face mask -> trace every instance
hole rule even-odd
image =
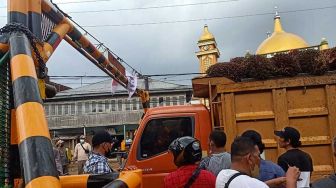
[[[254,168],[249,170],[251,171],[251,176],[254,178],[259,178],[260,174],[260,169],[259,165],[261,164],[257,164],[255,160],[254,162]]]
[[[84,139],[80,139],[80,143],[84,144],[82,143],[84,143]]]
[[[260,169],[258,165],[257,164],[255,165],[253,170],[251,170],[251,176],[254,178],[259,178],[260,174]]]
[[[108,158],[112,158],[112,154],[111,149],[108,148],[106,152],[105,150],[105,157]]]

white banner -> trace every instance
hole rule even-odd
[[[130,74],[130,73],[126,71],[126,76],[128,80],[127,90],[129,94],[129,98],[127,99],[130,99],[135,92],[137,87],[137,77],[136,73],[133,72],[133,74]]]

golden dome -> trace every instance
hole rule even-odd
[[[204,29],[202,36],[199,38],[199,42],[204,41],[210,40],[214,40],[214,36],[209,32],[207,24],[206,26],[205,24]]]
[[[276,52],[280,51],[284,51],[292,49],[300,48],[304,48],[309,46],[302,38],[294,34],[285,32],[282,28],[280,20],[280,16],[276,15],[274,19],[274,30],[273,34],[262,42],[259,46],[256,52],[256,54],[264,54]]]

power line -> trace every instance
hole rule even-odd
[[[104,43],[100,42],[97,38],[90,33],[84,28],[75,21],[67,14],[62,11],[56,4],[51,2],[56,8],[64,14],[64,16],[65,16],[81,29],[88,35],[92,37],[97,43],[98,41],[98,46],[97,48],[103,47],[105,49],[104,52],[107,51],[114,55],[117,60],[119,63],[123,63],[127,65],[127,66],[133,70],[133,72],[134,72],[139,75],[143,75],[140,73],[130,65],[121,58],[107,47],[107,46],[104,45]]]
[[[83,13],[102,12],[106,12],[125,11],[144,10],[152,9],[169,8],[178,7],[193,6],[210,4],[225,3],[237,1],[240,1],[238,0],[221,0],[219,1],[213,1],[207,2],[193,3],[183,4],[169,5],[157,6],[143,7],[129,8],[111,9],[101,10],[83,11],[77,11],[67,12],[70,13]],[[101,2],[112,1],[110,0],[89,0],[85,1],[81,1],[63,2],[53,2],[59,5],[62,4],[69,4],[82,3]],[[7,6],[2,6],[4,7],[0,7],[1,8],[7,8]]]
[[[105,76],[93,75],[90,76],[86,75],[73,75],[75,76],[67,75],[51,75],[50,78],[57,79],[61,78],[63,79],[70,78],[74,78],[78,79],[83,78],[110,78],[109,76]],[[206,73],[179,73],[171,74],[167,73],[169,74],[145,74],[141,76],[148,77],[155,77],[172,76],[177,76],[194,75],[202,75]]]
[[[128,8],[113,9],[97,10],[79,11],[72,11],[66,13],[68,14],[89,13],[94,13],[109,12],[128,11],[144,10],[155,9],[168,8],[181,7],[194,6],[211,4],[226,3],[238,1],[240,0],[219,0],[221,1],[216,1],[204,2],[196,3],[180,4],[172,5],[156,6],[146,7]],[[88,0],[90,1],[74,2],[66,2],[54,3],[57,4],[61,4],[80,3],[92,2],[107,1],[111,1],[109,0]],[[5,7],[0,7],[1,8],[7,8]],[[0,16],[1,17],[7,17],[5,16]]]
[[[69,4],[84,3],[99,2],[105,2],[110,1],[112,0],[88,0],[86,1],[78,1],[64,2],[55,2],[58,4]]]
[[[236,1],[240,1],[238,0],[220,0],[222,1],[217,1],[203,2],[197,3],[179,4],[171,5],[155,6],[145,7],[129,8],[111,9],[96,10],[80,11],[73,11],[67,12],[72,14],[85,13],[92,13],[109,12],[128,11],[144,10],[155,9],[169,8],[182,7],[194,6],[203,5],[214,4],[223,3],[227,3]]]
[[[112,24],[92,25],[85,25],[81,27],[113,27],[132,26],[152,25],[164,24],[181,23],[189,22],[206,21],[216,20],[229,19],[242,18],[246,17],[259,16],[270,15],[274,15],[274,12],[266,12],[262,13],[248,14],[243,15],[229,16],[220,17],[208,18],[191,19],[185,20],[165,21],[157,22],[137,23],[123,24]],[[299,12],[311,11],[329,9],[336,8],[336,5],[332,5],[330,6],[321,7],[313,8],[301,9],[285,11],[278,11],[279,13],[284,14]],[[108,10],[102,10],[100,11],[90,11],[93,12],[97,12],[97,13],[106,11]],[[120,10],[122,9],[114,9],[114,11]],[[71,12],[74,13],[79,13],[79,11],[77,12]],[[239,1],[237,0],[230,0],[233,1]],[[1,17],[7,17],[5,16],[0,16]],[[227,2],[229,1],[224,1]]]
[[[103,1],[107,2],[105,1],[112,1],[110,0],[89,0],[85,1],[79,1],[65,2],[57,2],[57,4],[69,4],[84,3],[99,2],[105,2]],[[1,6],[0,8],[7,8],[7,6]]]
[[[119,24],[112,24],[92,25],[85,25],[81,27],[84,27],[88,28],[103,27],[115,27],[134,26],[154,25],[166,24],[185,23],[189,22],[208,21],[216,20],[229,19],[241,18],[248,17],[259,16],[270,15],[274,15],[274,12],[266,12],[262,13],[250,14],[231,16],[218,17],[210,18],[201,18],[197,19],[179,20],[169,21],[153,22],[139,23]],[[314,8],[301,9],[285,11],[279,11],[279,13],[284,14],[299,12],[311,11],[329,9],[336,8],[336,5],[331,5],[333,6],[330,6]]]

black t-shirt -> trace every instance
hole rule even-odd
[[[292,149],[287,151],[278,158],[278,165],[282,167],[285,172],[287,171],[289,166],[296,166],[302,172],[312,172],[313,170],[313,165],[312,160],[309,154],[299,149]]]

